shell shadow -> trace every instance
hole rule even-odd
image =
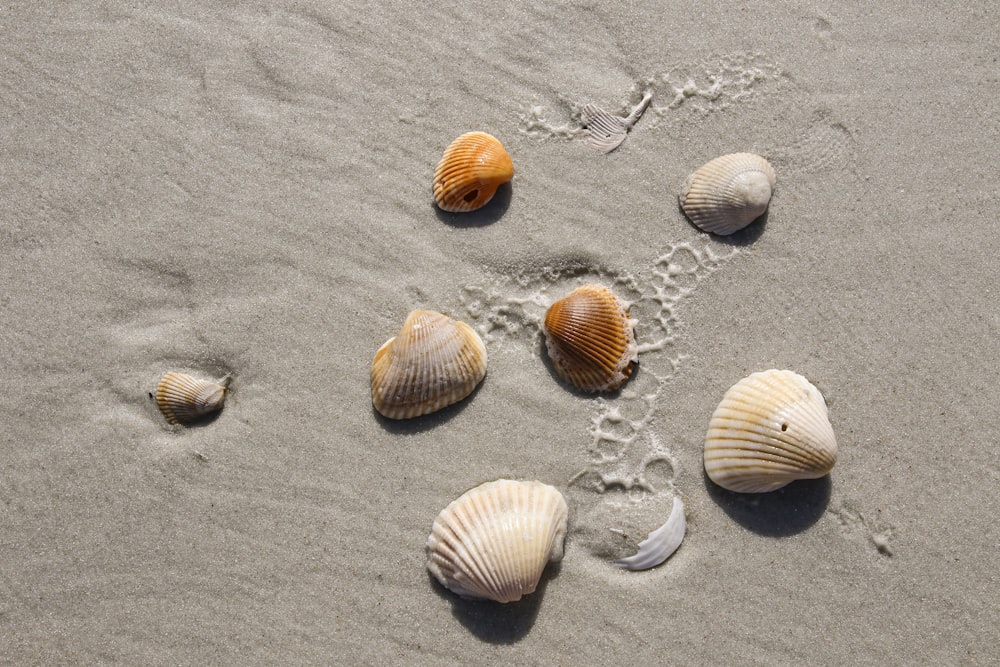
[[[769,217],[770,209],[765,210],[765,212],[748,225],[735,233],[728,235],[719,235],[706,232],[693,223],[684,213],[679,201],[677,202],[678,209],[689,226],[703,234],[708,234],[715,241],[738,247],[744,247],[752,245],[757,241],[764,232]]]
[[[432,200],[431,204],[438,219],[448,225],[458,228],[467,228],[487,226],[503,217],[510,205],[512,198],[512,186],[510,182],[506,182],[498,187],[494,195],[486,205],[474,211],[458,213],[453,213],[441,210]]]
[[[470,600],[462,598],[449,591],[428,572],[428,577],[438,595],[452,604],[452,614],[467,630],[478,638],[491,644],[506,645],[515,644],[526,636],[533,626],[537,618],[548,581],[557,576],[561,566],[561,561],[548,565],[535,591],[518,601],[504,604],[488,600]]]
[[[479,392],[486,381],[485,377],[469,395],[457,402],[429,414],[403,419],[391,419],[384,416],[372,405],[371,410],[376,419],[385,431],[396,434],[405,434],[422,432],[436,427],[448,421],[464,410]]]
[[[634,379],[641,371],[640,362],[637,358],[627,379],[615,390],[600,392],[586,392],[564,380],[556,370],[547,351],[544,331],[540,330],[538,334],[539,342],[539,355],[548,373],[556,384],[576,396],[583,398],[591,398],[600,397],[608,399],[613,399],[619,397],[621,393]]]
[[[830,500],[832,487],[830,474],[818,479],[799,480],[773,492],[754,494],[731,492],[715,484],[703,470],[703,481],[710,496],[734,521],[758,534],[770,537],[780,537],[794,535],[813,525],[825,512]]]

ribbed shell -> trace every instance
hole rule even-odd
[[[536,481],[497,480],[483,484],[465,493],[446,507],[435,520],[427,543],[428,569],[444,587],[464,598],[488,599],[503,603],[515,601],[535,591],[546,563],[561,560],[567,527],[568,507],[561,493],[553,487]]]
[[[414,310],[408,316],[399,334],[382,345],[374,356],[371,373],[372,400],[376,409],[384,416],[393,419],[410,418],[430,413],[461,400],[470,394],[485,376],[487,363],[487,351],[479,335],[466,324],[430,310]]]
[[[824,400],[818,389],[801,376],[791,371],[774,369],[749,375],[728,390],[711,418],[704,448],[705,471],[715,483],[731,491],[756,493],[776,490],[797,479],[819,478],[827,474],[836,463],[837,445]]]
[[[630,319],[625,305],[608,289],[600,285],[584,285],[552,304],[546,313],[544,324],[547,351],[555,369],[564,380],[586,392],[613,391],[622,385],[632,372],[638,353],[634,332],[635,320]]]
[[[176,372],[168,372],[160,380],[155,391],[155,400],[160,410],[169,423],[176,425],[188,425],[204,419],[209,415],[222,409],[229,382],[228,377],[221,384],[196,378],[190,375]]]
[[[689,219],[702,230],[720,235],[729,235],[747,226],[766,211],[776,182],[776,174],[767,160],[758,155],[747,153],[736,153],[722,156],[708,162],[689,176],[679,197],[680,205]]]
[[[436,203],[443,210],[451,212],[465,212],[479,209],[491,200],[500,185],[511,180],[514,174],[514,168],[510,156],[497,138],[485,132],[469,132],[455,139],[446,149],[434,173],[433,190]]]

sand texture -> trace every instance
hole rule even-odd
[[[761,664],[996,664],[999,660],[997,379],[1000,368],[1000,195],[1000,9],[995,1],[852,3],[295,2],[59,3],[41,0],[0,8],[0,321],[2,457],[0,461],[0,660],[13,664]],[[560,488],[571,508],[565,556],[526,600],[506,606],[459,600],[429,577],[424,549],[433,517],[468,488],[498,478],[539,480]],[[841,452],[831,475],[756,497],[722,491],[703,474],[702,443],[710,416],[727,388],[751,371],[794,369],[823,391]],[[469,399],[427,417],[395,423],[371,408],[371,358],[414,308],[429,308],[469,322],[490,353],[486,379]],[[539,329],[548,304],[589,281],[605,284],[633,305],[640,363],[620,393],[586,396],[558,381]],[[705,234],[685,220],[675,197],[690,171],[731,151],[763,154],[778,174],[766,217],[727,239]],[[446,214],[434,207],[430,181],[445,145],[470,129],[495,134],[511,153],[517,174],[483,210]],[[223,413],[197,428],[170,428],[148,394],[169,370],[233,380]],[[676,495],[687,508],[687,539],[666,564],[633,573],[612,566],[666,519]],[[653,101],[615,152],[598,154],[577,131],[587,103],[625,117],[649,91]]]

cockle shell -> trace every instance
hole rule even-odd
[[[397,336],[386,341],[374,355],[371,372],[372,401],[376,409],[384,416],[393,419],[410,418],[430,413],[457,402],[468,396],[485,376],[487,363],[487,351],[479,335],[466,324],[430,310],[414,310],[408,316]]]
[[[679,197],[680,205],[689,219],[702,230],[720,235],[729,235],[747,226],[766,211],[776,182],[776,174],[768,161],[761,156],[749,153],[734,153],[715,158],[691,174],[686,181]]]
[[[837,445],[823,396],[807,379],[791,371],[773,369],[752,374],[737,383],[727,391],[711,418],[704,446],[704,460],[706,472],[713,482],[731,491],[754,493],[774,491],[797,479],[819,478],[827,474],[836,463]]]
[[[473,488],[448,505],[436,518],[427,541],[428,569],[444,587],[464,598],[488,599],[503,603],[515,601],[535,590],[547,563],[559,561],[563,555],[563,545],[567,529],[568,507],[564,497],[556,488],[537,481],[496,480]]]
[[[220,383],[199,379],[187,374],[175,372],[167,372],[160,380],[155,390],[155,398],[157,405],[169,423],[176,425],[189,425],[205,419],[222,409],[230,380],[228,375]]]
[[[443,210],[451,212],[465,212],[480,208],[490,201],[499,186],[511,180],[515,171],[510,156],[497,138],[485,132],[469,132],[455,139],[446,149],[434,173],[433,190],[436,203]]]
[[[615,565],[630,570],[642,570],[654,567],[664,562],[679,548],[686,534],[686,521],[683,502],[675,496],[673,500],[672,510],[666,522],[659,528],[650,533],[646,539],[639,543],[637,553],[632,556],[614,561]]]
[[[613,391],[622,385],[630,375],[638,357],[638,349],[634,333],[636,320],[630,319],[627,307],[611,290],[600,285],[584,285],[552,304],[547,310],[543,326],[548,354],[556,371],[565,381],[586,392]]]

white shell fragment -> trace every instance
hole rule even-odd
[[[189,425],[206,419],[212,414],[221,410],[231,379],[228,375],[218,383],[200,379],[184,373],[168,372],[160,380],[155,391],[155,399],[158,407],[168,422],[174,425]]]
[[[591,104],[587,104],[583,109],[581,118],[584,126],[587,145],[601,153],[609,153],[618,147],[625,139],[629,130],[633,127],[648,106],[652,98],[652,93],[647,92],[638,104],[627,117],[623,118],[611,114]]]
[[[795,480],[818,478],[827,474],[836,462],[837,444],[822,394],[805,378],[791,371],[773,369],[752,374],[737,383],[727,391],[711,418],[704,446],[704,461],[706,472],[712,481],[728,490],[747,493],[758,493],[776,490]]]
[[[724,236],[732,234],[745,227],[765,213],[768,206],[776,180],[776,174],[767,160],[761,156],[749,153],[734,153],[715,158],[698,169],[689,176],[679,196],[679,202],[686,216],[702,230]]]
[[[546,563],[561,560],[567,527],[568,507],[561,493],[554,487],[535,481],[496,480],[473,488],[448,505],[436,518],[427,541],[428,569],[444,587],[464,598],[492,600],[503,603],[515,601],[535,591]]]
[[[639,543],[639,550],[635,555],[614,561],[614,565],[631,570],[644,570],[657,566],[669,558],[680,547],[686,532],[686,520],[682,501],[675,495],[671,512],[668,519],[661,527],[650,533],[646,539]]]

